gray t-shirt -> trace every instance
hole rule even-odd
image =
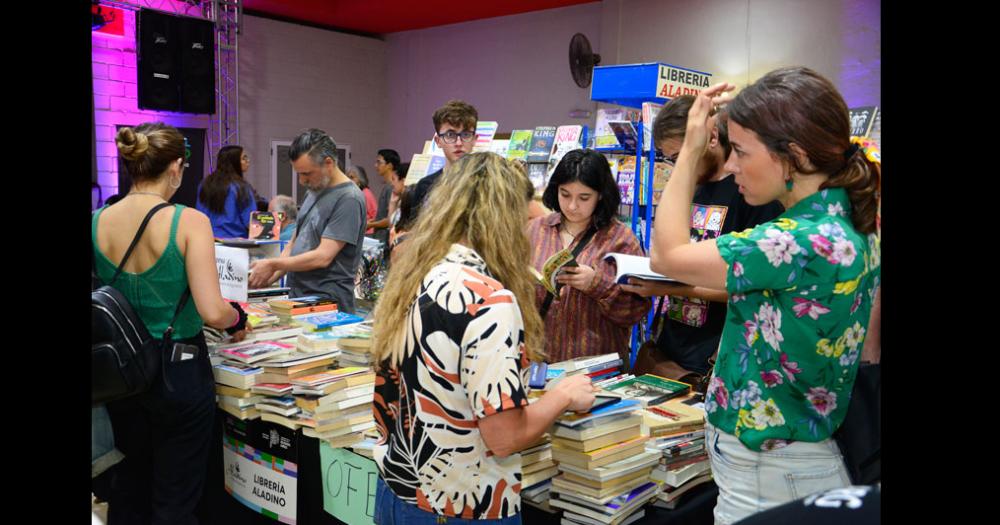
[[[383,187],[382,193],[381,191],[377,202],[378,208],[375,220],[381,220],[387,218],[392,192],[392,187],[388,184]],[[389,228],[383,228],[381,229],[376,229],[373,237],[385,244],[388,242]]]
[[[310,190],[301,207],[304,214],[298,216],[297,235],[291,251],[292,257],[317,249],[322,237],[344,242],[344,246],[328,267],[302,272],[289,272],[287,281],[293,297],[315,295],[336,300],[339,312],[355,313],[354,289],[356,273],[360,263],[366,223],[366,205],[364,195],[353,182],[349,181],[326,189],[317,194]]]

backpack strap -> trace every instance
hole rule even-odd
[[[109,284],[113,284],[122,272],[125,264],[137,245],[142,235],[153,215],[161,209],[167,207],[172,206],[170,203],[164,202],[153,207],[147,214],[138,229],[129,247],[117,268],[115,273]]]

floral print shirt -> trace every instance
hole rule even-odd
[[[782,447],[790,441],[818,442],[831,437],[846,414],[880,274],[879,235],[864,236],[855,230],[850,220],[851,206],[844,188],[831,188],[817,192],[796,204],[775,220],[741,232],[724,235],[716,239],[719,252],[728,265],[726,285],[730,298],[719,354],[705,404],[709,423],[735,436],[751,450],[764,451]]]
[[[523,321],[515,296],[491,276],[482,258],[471,249],[454,243],[446,257],[425,276],[407,317],[403,362],[396,366],[384,361],[376,377],[373,413],[381,436],[372,453],[385,483],[399,498],[434,514],[467,519],[503,519],[520,513],[521,454],[500,458],[490,452],[480,434],[477,420],[508,409],[527,406],[527,377],[529,366],[524,347]]]

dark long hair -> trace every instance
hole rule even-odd
[[[770,152],[789,162],[797,172],[805,174],[819,172],[829,174],[829,178],[821,185],[821,189],[842,187],[846,190],[852,209],[852,222],[856,230],[863,234],[873,233],[876,229],[877,193],[876,167],[869,163],[862,151],[844,157],[850,146],[850,129],[848,109],[843,98],[831,82],[814,71],[804,67],[789,67],[772,71],[740,92],[725,110],[729,119],[742,127],[755,132]],[[793,142],[805,151],[814,170],[805,172],[788,146]]]
[[[557,166],[543,194],[542,202],[548,208],[561,213],[558,196],[558,186],[577,181],[596,191],[600,198],[593,213],[593,224],[599,229],[609,226],[616,214],[621,200],[619,189],[611,172],[608,161],[602,154],[590,149],[568,151]]]
[[[244,207],[251,202],[250,187],[243,178],[241,160],[243,148],[237,145],[228,145],[221,148],[218,153],[215,171],[203,180],[199,196],[199,201],[205,204],[208,209],[214,213],[223,213],[225,209],[225,203],[231,184],[237,184],[237,203],[239,207]]]

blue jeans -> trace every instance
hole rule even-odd
[[[816,443],[797,441],[783,448],[765,452],[757,452],[747,448],[735,437],[706,422],[705,444],[708,451],[714,478],[719,488],[719,494],[714,513],[715,525],[728,525],[756,513],[806,496],[817,492],[851,485],[838,446],[832,438]]]
[[[423,510],[414,505],[399,498],[380,477],[377,482],[376,505],[374,520],[375,525],[435,525],[439,524],[462,525],[521,525],[521,514],[502,519],[464,519],[437,515]]]

